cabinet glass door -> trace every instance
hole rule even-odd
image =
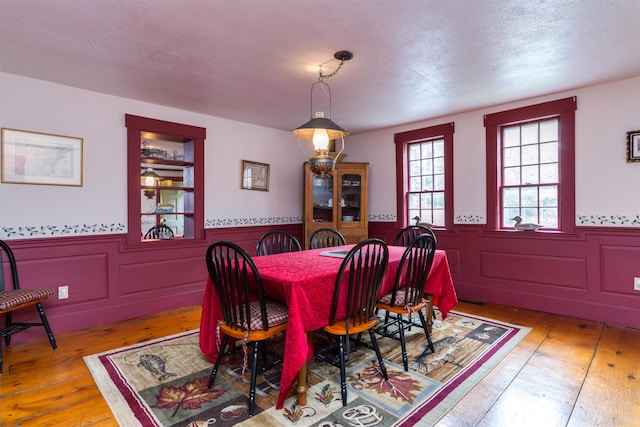
[[[333,176],[315,176],[312,178],[313,182],[313,223],[329,222],[329,223],[333,222],[333,209],[334,205],[333,194]]]
[[[346,173],[342,175],[341,189],[340,212],[341,221],[344,223],[357,222],[361,221],[361,211],[362,189],[361,191],[362,177],[360,174]]]

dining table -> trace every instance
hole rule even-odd
[[[258,270],[265,297],[287,303],[288,315],[280,387],[276,408],[281,409],[290,391],[297,379],[296,391],[300,405],[306,405],[306,366],[313,356],[313,346],[307,333],[322,328],[328,324],[333,292],[338,272],[343,259],[335,254],[351,249],[354,245],[347,245],[337,247],[316,249],[254,257],[252,258]],[[458,301],[452,279],[445,251],[436,249],[433,262],[425,288],[425,294],[439,310],[444,320]],[[205,289],[200,329],[200,348],[205,357],[214,363],[218,352],[216,334],[216,327],[222,316],[219,300],[209,279]],[[392,290],[399,264],[406,247],[398,246],[388,246],[389,260],[380,290],[379,298]],[[429,311],[433,308],[430,303]]]

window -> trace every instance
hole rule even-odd
[[[126,115],[125,120],[128,133],[128,239],[130,243],[164,240],[204,239],[204,141],[207,129],[130,115]],[[152,230],[159,226],[168,227],[172,233],[154,234]]]
[[[484,116],[487,136],[487,201],[488,210],[487,227],[495,229],[513,229],[515,216],[520,216],[522,221],[542,224],[546,230],[569,232],[575,231],[575,215],[574,114],[576,107],[575,97],[559,100]]]
[[[523,222],[544,224],[545,228],[558,229],[558,188],[559,184],[558,165],[558,118],[548,120],[536,121],[520,125],[505,126],[502,130],[501,140],[502,172],[502,227],[512,226],[512,217],[520,216]]]
[[[420,217],[419,221],[428,223],[440,228],[448,228],[452,226],[453,220],[453,137],[454,127],[453,123],[441,125],[395,134],[397,168],[398,174],[398,217],[402,227],[415,222],[414,217]]]

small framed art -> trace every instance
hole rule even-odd
[[[242,160],[242,165],[241,188],[250,190],[267,191],[269,190],[269,164],[245,160]]]
[[[1,149],[2,183],[83,186],[83,139],[80,138],[2,128],[2,145]]]
[[[640,130],[633,131],[627,132],[627,162],[640,162]]]

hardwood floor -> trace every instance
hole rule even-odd
[[[595,322],[487,303],[480,305],[461,302],[454,309],[533,328],[522,342],[439,422],[438,426],[608,426],[640,426],[640,330],[610,326]],[[3,348],[4,370],[0,380],[0,426],[113,426],[117,424],[94,382],[83,360],[83,356],[199,327],[200,306],[192,306],[155,315],[56,336],[58,349],[53,352],[46,338]]]

